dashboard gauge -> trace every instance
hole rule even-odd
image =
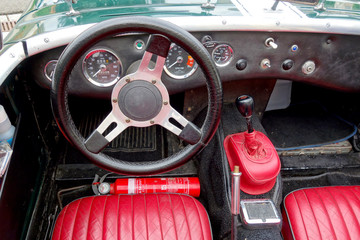
[[[177,45],[173,43],[172,43],[167,57],[165,62],[164,69],[167,74],[171,77],[175,79],[184,79],[190,76],[195,72],[198,67],[198,65],[195,61],[184,49]]]
[[[229,45],[225,44],[220,44],[215,47],[212,53],[213,60],[214,60],[216,65],[219,66],[224,66],[228,65],[231,61],[233,57],[233,50]]]
[[[100,87],[107,87],[115,84],[120,78],[122,70],[122,65],[120,59],[111,51],[107,49],[93,49],[87,53],[83,61],[82,67],[85,77],[93,84]]]
[[[55,70],[56,65],[58,61],[56,60],[52,60],[50,61],[45,65],[44,70],[44,74],[46,78],[50,81],[52,81],[52,80]]]

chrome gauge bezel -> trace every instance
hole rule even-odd
[[[234,52],[231,46],[227,44],[220,44],[218,45],[213,49],[212,54],[212,58],[216,65],[216,66],[223,67],[228,65],[233,60]],[[231,54],[230,58],[228,58],[225,62],[219,63],[215,60],[215,53],[220,47],[224,47],[228,48]]]
[[[103,47],[99,47],[97,48],[93,48],[86,52],[82,61],[82,70],[83,74],[88,81],[94,85],[100,87],[108,87],[113,85],[116,84],[121,77],[123,67],[120,59],[116,53],[112,50],[108,48]],[[88,74],[86,67],[86,60],[88,55],[95,51],[105,51],[113,55],[116,59],[119,65],[120,66],[118,75],[115,79],[110,82],[106,83],[101,83],[99,82]]]
[[[46,78],[51,82],[52,82],[52,78],[47,74],[47,70],[48,66],[52,63],[55,63],[55,67],[58,61],[59,60],[50,60],[49,63],[48,61],[44,67],[43,71]]]
[[[187,73],[182,75],[176,75],[170,72],[170,71],[167,67],[165,63],[163,68],[166,74],[172,78],[180,80],[185,79],[189,77],[194,74],[198,67],[198,65],[196,61],[194,59],[194,65],[190,72]],[[176,46],[181,47],[172,42],[169,52],[174,46]],[[183,50],[185,51],[184,48]],[[190,56],[192,57],[191,54]]]

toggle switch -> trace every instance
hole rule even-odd
[[[263,69],[266,69],[271,67],[271,64],[269,59],[263,59],[260,64]]]
[[[272,49],[277,49],[278,45],[276,44],[274,39],[272,38],[267,38],[265,41],[265,46],[270,47],[274,48]]]

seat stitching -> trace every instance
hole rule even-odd
[[[319,231],[320,237],[321,240],[322,238],[322,237],[319,225],[316,217],[312,206],[305,191],[301,191],[303,192],[308,203],[311,209],[312,213],[313,216],[316,223],[316,225]]]
[[[294,194],[294,193],[291,194],[294,196],[295,202],[299,210],[300,214],[303,224],[307,238],[308,240],[309,238],[305,224],[301,210],[296,197]],[[301,191],[303,191],[302,189]]]
[[[349,188],[350,190],[356,198],[360,201],[360,199],[355,193],[352,188]],[[356,215],[357,221],[359,221],[357,216]]]
[[[132,239],[135,239],[135,231],[134,224],[135,226],[134,221],[134,212],[133,197],[135,195],[131,195],[131,203],[132,217]]]
[[[355,196],[360,202],[360,199],[357,195],[353,190],[352,188],[349,188],[351,192],[355,195]]]
[[[90,220],[90,216],[92,211],[91,212],[93,204],[95,197],[92,197],[92,202],[91,202],[89,214],[88,219],[88,223],[86,227],[87,227],[85,233],[86,231],[86,239],[88,239],[88,232]]]
[[[334,228],[329,214],[325,204],[322,198],[319,194],[317,190],[313,189],[313,190],[317,195],[321,201],[322,204],[325,210],[327,216],[329,220],[331,229],[333,232],[333,234],[337,240],[337,238],[336,233]]]
[[[358,224],[358,229],[360,229],[360,225],[356,215],[349,201],[346,197],[343,197],[346,201],[348,204],[351,211],[356,219],[356,220]],[[336,189],[336,190],[342,193],[343,193],[342,187],[341,189],[334,188]]]
[[[200,216],[200,212],[198,207],[196,203],[194,198],[191,198],[196,207],[198,214],[200,222],[202,232],[203,240],[204,238],[204,229],[202,228],[204,228],[201,217]]]
[[[177,240],[178,240],[176,225],[174,211],[173,213],[173,208],[171,198],[172,197],[168,194],[167,194],[169,198],[171,211],[172,211],[173,220],[173,224],[175,229],[175,235]]]
[[[191,237],[191,233],[190,226],[188,221],[188,217],[185,206],[183,199],[181,195],[179,195],[180,198],[182,203],[186,219],[186,222],[188,227],[188,231],[190,238],[190,240],[192,239]]]
[[[76,220],[77,218],[78,210],[81,204],[81,201],[84,199],[80,199],[79,202],[79,203],[76,210],[74,222],[72,227],[71,236],[71,240],[73,237],[74,229]]]
[[[330,191],[328,187],[324,188],[330,193],[330,195],[335,203],[337,208],[340,213],[341,217],[342,218],[344,223],[345,223],[345,219],[344,218],[340,209],[336,200]],[[347,233],[348,231],[348,236],[350,236],[349,230],[347,228],[346,223],[345,225]]]
[[[284,208],[286,215],[289,225],[293,240],[295,240],[295,237],[294,232],[292,228],[291,220],[288,213],[286,205],[286,201],[284,201]],[[289,195],[290,194],[286,195],[285,199],[289,196]]]
[[[68,204],[65,208],[63,216],[62,222],[60,226],[60,240],[61,238],[63,225],[65,216],[66,216],[67,208],[68,210]]]
[[[144,199],[145,213],[146,228],[146,233],[147,239],[149,239],[148,224],[148,219],[147,221],[148,216],[147,211],[146,198],[144,193],[143,197],[144,195]]]
[[[107,195],[105,200],[103,212],[102,228],[103,237],[101,238],[104,239],[105,232],[104,229],[104,224],[105,214],[106,204],[108,199],[108,195]]]
[[[119,208],[120,204],[120,196],[121,196],[119,193],[118,197],[117,212],[117,239],[121,240],[120,235],[119,237],[120,231],[120,225],[119,227],[120,221],[119,222],[120,215],[120,206]]]
[[[159,226],[160,224],[161,238],[163,240],[164,238],[163,237],[162,224],[160,212],[159,201],[158,196],[159,195],[155,194],[156,196],[158,208],[159,222],[160,223]]]

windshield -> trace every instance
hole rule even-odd
[[[82,0],[78,0],[77,5],[81,5],[91,7],[91,8],[98,7],[102,7],[107,6],[105,7],[118,6],[128,6],[151,5],[160,5],[158,4],[165,5],[192,5],[196,4],[199,5],[207,2],[207,0],[183,0],[177,1],[179,0],[124,0],[110,0],[96,1]],[[64,3],[66,3],[66,0],[42,0],[38,2],[37,7],[40,8],[47,6]],[[210,0],[210,3],[216,4],[229,3],[232,1],[228,0]]]

